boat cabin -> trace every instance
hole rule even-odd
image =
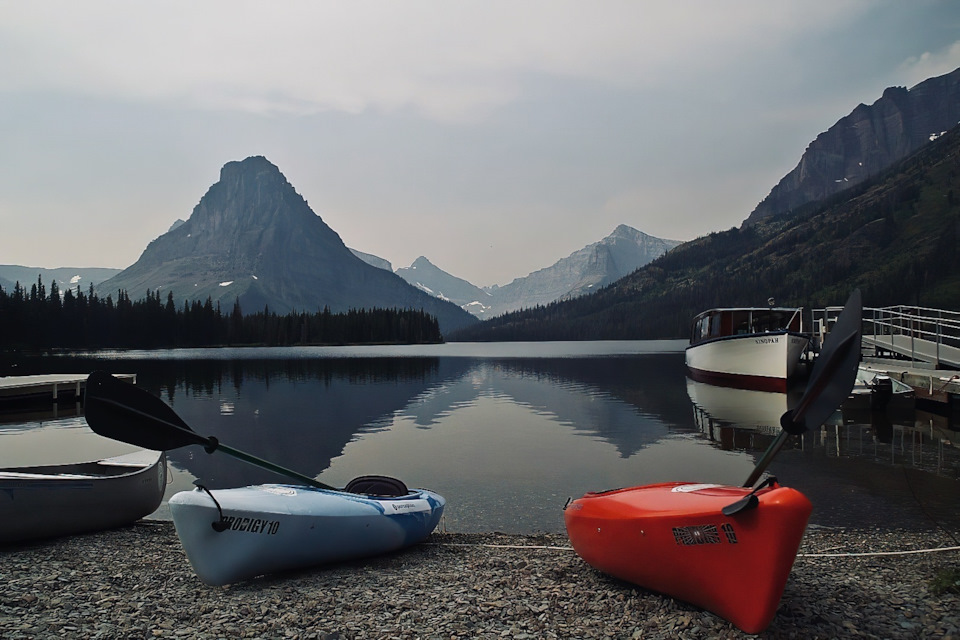
[[[691,345],[710,340],[732,336],[778,332],[803,333],[802,308],[759,308],[735,308],[711,309],[703,312],[694,318],[690,339]]]

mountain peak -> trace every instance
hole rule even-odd
[[[127,290],[132,297],[145,291],[172,292],[177,300],[202,300],[209,298],[229,308],[238,299],[245,313],[256,312],[267,306],[273,311],[284,314],[293,310],[312,312],[328,308],[334,312],[377,307],[420,308],[438,317],[442,331],[474,320],[454,305],[437,300],[408,285],[388,270],[377,268],[354,255],[344,244],[339,236],[316,215],[274,164],[262,156],[252,156],[240,161],[229,162],[221,168],[220,179],[207,190],[187,221],[151,242],[136,263],[102,285],[105,291]]]
[[[251,156],[239,161],[229,161],[221,168],[220,175],[220,180],[223,181],[234,179],[237,175],[251,175],[264,174],[276,176],[280,176],[286,182],[277,166],[272,163],[264,156]]]

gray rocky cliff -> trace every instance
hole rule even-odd
[[[862,104],[815,139],[804,152],[797,166],[778,183],[742,224],[748,226],[772,217],[785,215],[803,205],[829,197],[881,172],[953,127],[960,123],[960,68],[948,74],[923,81],[910,89],[895,87],[886,89],[880,99],[869,106]]]

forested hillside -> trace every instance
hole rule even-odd
[[[861,287],[866,307],[908,304],[960,310],[960,129],[956,128],[880,175],[826,201],[807,205],[788,217],[716,233],[688,242],[643,268],[592,295],[501,316],[448,336],[455,340],[542,340],[686,338],[690,319],[704,309],[721,306],[765,305],[770,296],[780,305],[814,307],[842,304],[851,289]]]

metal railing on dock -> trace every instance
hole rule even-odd
[[[960,312],[915,306],[897,305],[883,308],[864,307],[863,312],[862,344],[865,349],[872,349],[875,356],[893,356],[908,359],[915,363],[924,363],[933,368],[960,368]],[[828,307],[813,311],[815,333],[822,341],[843,307]]]
[[[937,368],[960,368],[960,312],[922,307],[899,305],[892,307],[864,309],[863,341],[865,346],[871,346],[879,352],[888,351],[918,362],[926,362]]]

